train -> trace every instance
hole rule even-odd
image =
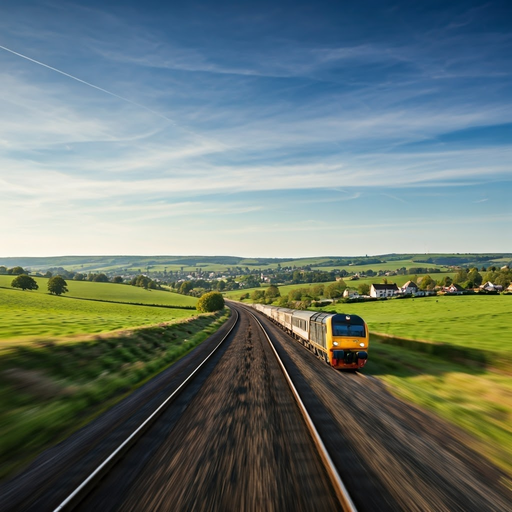
[[[252,307],[266,316],[332,367],[339,370],[361,370],[367,362],[368,357],[369,337],[368,326],[360,316],[355,315],[305,311],[260,304],[251,304]]]

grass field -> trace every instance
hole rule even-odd
[[[11,341],[4,341],[5,350],[0,351],[0,478],[5,477],[31,460],[43,449],[56,443],[120,400],[129,393],[191,350],[219,328],[229,315],[228,310],[198,317],[169,325],[156,326],[119,333],[55,342],[48,339],[21,344]]]
[[[397,396],[427,408],[470,433],[475,441],[474,448],[499,465],[512,477],[512,350],[512,296],[445,296],[334,305],[323,309],[361,315],[367,322],[371,331],[427,342],[413,344],[391,339],[380,342],[377,337],[372,337],[369,353],[369,362],[364,372],[377,376],[386,382]]]
[[[63,296],[59,297],[41,293],[0,288],[0,340],[55,336],[66,336],[89,333],[97,333],[145,325],[150,325],[166,322],[173,322],[193,316],[197,314],[194,310],[174,309],[88,301]],[[94,283],[98,288],[102,288],[102,283]]]
[[[503,354],[512,354],[512,296],[502,295],[494,296],[468,295],[466,296],[439,296],[410,299],[338,304],[324,308],[325,311],[336,311],[360,315],[366,320],[371,331],[412,339],[443,343],[483,350],[497,351]]]
[[[123,284],[103,283],[67,280],[67,285],[69,292],[65,294],[65,297],[83,298],[117,302],[127,302],[137,304],[154,304],[167,305],[179,307],[195,307],[197,300],[195,298],[161,290],[146,290],[142,288]],[[29,293],[48,294],[47,287],[48,279],[44,278],[34,278],[40,289]],[[0,275],[0,287],[10,288],[14,276]]]
[[[502,468],[509,476],[509,487],[512,483],[512,380],[509,373],[454,361],[398,346],[379,343],[372,339],[370,343],[369,360],[364,373],[376,376],[386,383],[392,393],[404,400],[414,403],[431,411],[469,433],[472,439],[472,448]],[[507,344],[496,341],[496,349],[502,348]]]

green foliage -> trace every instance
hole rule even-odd
[[[20,266],[15,266],[17,267],[10,268],[7,270],[7,274],[12,275],[19,275],[26,274],[26,271]]]
[[[425,275],[421,280],[419,284],[419,288],[422,290],[433,290],[436,285],[436,281],[431,278],[430,275]],[[466,275],[467,277],[467,272]]]
[[[259,302],[260,303],[265,302],[265,290],[254,290],[251,295],[251,299],[255,302]]]
[[[271,302],[272,302],[278,297],[280,297],[280,292],[278,287],[273,285],[271,285],[266,289],[265,294],[265,298]]]
[[[114,283],[120,284],[123,283],[123,277],[121,276],[115,276],[112,280],[113,284]]]
[[[217,292],[208,292],[199,299],[196,307],[198,311],[203,313],[212,312],[220,310],[224,308],[224,299],[221,293]]]
[[[101,337],[68,343],[36,342],[24,345],[17,343],[0,353],[0,458],[0,478],[4,476],[49,445],[55,444],[56,440],[80,427],[84,421],[110,406],[148,379],[187,353],[219,328],[229,315],[204,315],[178,324],[147,328],[111,337]]]
[[[179,293],[182,294],[187,294],[193,289],[193,285],[191,281],[185,281],[183,282],[182,282],[179,289]]]
[[[324,293],[325,297],[332,299],[334,299],[342,297],[344,291],[347,287],[345,281],[341,280],[326,286]]]
[[[362,283],[358,285],[358,290],[360,295],[369,295],[370,291],[370,285],[366,283]]]
[[[31,277],[25,274],[22,274],[12,280],[11,286],[15,288],[21,288],[23,291],[28,290],[37,290],[39,287],[35,280]]]
[[[109,280],[107,276],[103,273],[101,273],[94,276],[92,280],[94,282],[109,282]]]
[[[21,274],[13,279],[11,285],[14,288],[21,288],[23,291],[28,290],[37,290],[39,287],[34,278],[30,277],[25,274]]]
[[[68,292],[67,283],[61,276],[54,276],[48,280],[48,284],[47,287],[50,294],[61,295]]]

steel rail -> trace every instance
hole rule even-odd
[[[296,400],[300,410],[323,461],[337,496],[345,512],[358,512],[329,454],[325,445],[295,386],[266,330],[253,312],[246,310],[250,314],[251,314],[259,325],[266,337],[270,345],[279,364],[287,382]]]
[[[233,308],[237,315],[236,319],[232,326],[222,339],[210,353],[181,384],[176,390],[171,393],[139,427],[122,443],[72,492],[54,509],[54,512],[60,512],[70,507],[76,506],[94,486],[94,483],[109,470],[155,421],[169,403],[185,386],[192,378],[213,355],[231,333],[239,321],[240,314]]]

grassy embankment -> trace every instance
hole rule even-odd
[[[383,333],[394,337],[384,338],[373,337],[369,352],[369,361],[364,373],[375,375],[386,382],[397,396],[427,408],[470,433],[475,440],[474,448],[500,466],[512,477],[512,314],[512,296],[448,296],[334,305],[323,310],[362,315],[368,323],[370,331]]]
[[[168,307],[152,307],[92,301],[66,297],[54,297],[40,291],[32,292],[0,288],[0,477],[5,477],[21,467],[38,453],[68,435],[198,345],[227,319],[227,313],[197,316],[195,311],[169,308],[168,297],[182,299],[179,295],[163,292],[150,292],[132,287],[102,283],[75,283],[92,295],[96,286],[96,300],[105,297],[141,302],[144,294],[151,294],[150,304],[162,297]],[[117,289],[127,291],[129,296],[119,296]],[[145,328],[133,328],[141,325],[153,325]],[[113,329],[124,329],[112,334]]]

